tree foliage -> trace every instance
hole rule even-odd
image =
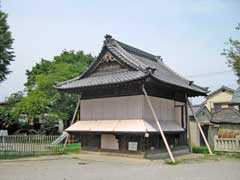
[[[228,64],[231,68],[232,66],[233,71],[234,71],[238,78],[238,83],[240,83],[240,40],[233,40],[231,37],[228,42],[228,44],[231,46],[227,49],[224,49],[223,53],[221,54],[223,55],[227,58],[228,62]],[[239,23],[236,28],[236,30],[240,30],[240,23]]]
[[[12,49],[13,39],[10,31],[9,30],[9,26],[7,23],[7,14],[6,14],[0,10],[0,82],[1,82],[6,79],[6,74],[7,76],[10,72],[8,67],[10,64],[12,60],[13,62],[14,57]]]
[[[6,101],[4,106],[0,106],[0,119],[2,119],[6,121],[17,121],[18,119],[17,104],[22,101],[24,94],[22,91],[18,91],[20,92],[13,93],[8,97]]]
[[[60,55],[54,57],[52,61],[43,59],[38,63],[30,70],[26,70],[27,80],[25,84],[26,92],[26,96],[21,99],[14,107],[14,112],[19,115],[22,113],[27,114],[30,120],[33,120],[36,115],[41,116],[46,113],[48,114],[47,118],[55,121],[61,120],[65,121],[70,120],[77,102],[77,95],[59,93],[54,87],[55,83],[67,80],[75,77],[80,75],[88,66],[92,61],[93,57],[84,53],[83,51],[68,51],[64,50]]]

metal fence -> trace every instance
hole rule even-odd
[[[51,154],[62,153],[63,151],[63,144],[56,144],[52,143],[60,136],[52,136],[38,135],[22,136],[18,136],[13,135],[9,136],[0,136],[0,156],[13,155],[19,155],[38,154],[42,154],[46,153],[47,154]]]
[[[234,138],[220,138],[216,135],[214,138],[214,150],[217,151],[234,152],[240,152],[240,136],[238,136]]]

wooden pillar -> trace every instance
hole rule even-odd
[[[147,93],[144,87],[144,84],[142,87],[143,92],[145,96],[149,106],[151,110],[156,123],[158,127],[163,140],[168,153],[172,162],[175,163],[175,160],[173,156],[167,141],[162,129],[162,128],[158,120],[157,116],[153,107],[151,103]]]
[[[184,114],[184,106],[181,106],[181,120],[182,128],[185,128],[185,124],[184,119],[185,119]]]
[[[185,93],[185,109],[184,107],[185,111],[185,123],[186,137],[185,136],[186,140],[186,141],[189,147],[189,151],[192,152],[191,136],[190,128],[189,119],[188,111],[187,100],[187,96]]]
[[[205,136],[201,126],[198,119],[193,110],[191,102],[190,102],[187,97],[186,95],[187,103],[188,103],[192,113],[199,129],[200,133],[201,134],[206,145],[208,149],[210,155],[212,155],[213,154],[211,149]]]

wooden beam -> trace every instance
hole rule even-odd
[[[75,109],[74,114],[71,121],[70,125],[72,125],[75,121],[77,114],[78,110],[80,110],[79,106],[80,108],[80,103],[81,95],[80,95],[78,100],[77,105]]]
[[[163,140],[166,148],[170,157],[171,160],[174,164],[175,162],[175,160],[173,156],[167,141],[162,129],[162,128],[158,120],[157,116],[153,107],[146,91],[144,87],[144,84],[142,87],[143,92],[145,96],[149,106],[152,112],[154,118],[158,127]]]
[[[200,133],[201,134],[208,149],[210,155],[213,155],[212,151],[205,136],[200,124],[198,119],[193,110],[192,105],[188,98],[186,97],[187,102],[190,108],[196,122],[199,129]]]
[[[75,109],[74,114],[71,121],[70,126],[74,123],[77,115],[78,109],[80,111],[80,105],[81,95],[80,93],[79,97],[76,108]],[[68,134],[65,140],[64,145],[64,149],[65,149],[67,142],[69,138],[69,134]],[[80,118],[80,112],[79,113],[79,120]]]

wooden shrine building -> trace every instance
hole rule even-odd
[[[160,56],[156,56],[133,47],[113,39],[110,35],[106,35],[101,52],[85,73],[79,77],[63,82],[57,84],[56,87],[60,92],[79,94],[80,98],[75,113],[72,125],[65,130],[69,133],[79,137],[81,143],[83,148],[92,149],[108,149],[122,151],[130,151],[164,150],[167,142],[170,149],[174,149],[175,147],[187,145],[187,110],[186,105],[187,97],[205,96],[208,89],[196,85],[191,81],[187,80],[180,76],[164,64]]]

